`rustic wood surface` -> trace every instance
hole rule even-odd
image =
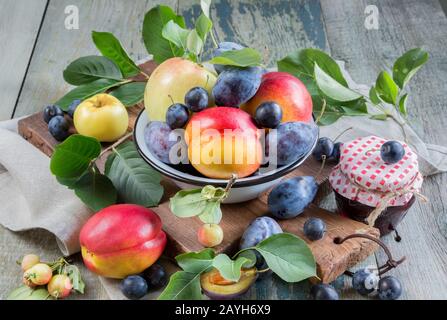
[[[411,86],[410,112],[412,120],[420,129],[420,133],[427,142],[447,145],[447,138],[445,134],[447,89],[445,79],[447,75],[446,63],[447,19],[438,0],[406,1],[377,0],[373,1],[342,0],[276,1],[223,0],[214,2],[213,17],[219,40],[233,40],[249,44],[261,51],[267,44],[266,58],[271,63],[291,50],[310,46],[319,47],[333,54],[336,58],[347,62],[347,67],[356,81],[362,83],[371,83],[380,69],[387,66],[405,50],[420,45],[430,52],[432,58],[416,77]],[[12,104],[4,99],[0,114],[0,119],[25,115],[41,110],[44,105],[54,101],[70,88],[63,82],[61,71],[72,60],[82,55],[96,54],[90,39],[90,30],[111,31],[119,37],[132,57],[138,59],[146,55],[141,39],[140,31],[144,13],[156,3],[165,3],[178,8],[188,21],[198,14],[199,7],[194,0],[166,1],[129,1],[61,1],[49,0],[47,10],[41,10],[42,29],[39,34],[37,26],[16,46],[12,52],[17,53],[18,48],[28,48],[28,56],[25,60],[29,68],[14,68],[16,83],[23,79],[23,90],[17,90]],[[447,257],[446,253],[447,231],[446,193],[447,175],[441,174],[427,179],[423,190],[432,200],[428,206],[416,205],[399,228],[405,239],[400,243],[393,242],[391,237],[385,238],[397,256],[406,255],[410,260],[392,273],[399,276],[405,287],[404,299],[447,299]],[[20,274],[13,262],[25,253],[34,252],[50,259],[59,254],[52,236],[43,231],[13,233],[1,227],[0,236],[2,245],[0,265],[3,271],[0,275],[0,298],[4,298],[16,283]],[[307,297],[309,282],[288,285],[274,277],[257,283],[244,298],[299,299]],[[64,26],[64,8],[72,3],[80,7],[80,30],[66,30]],[[84,298],[105,299],[106,295],[95,276],[82,269],[89,288]],[[364,27],[365,7],[374,3],[379,9],[379,30],[368,30]],[[360,298],[350,287],[348,277],[340,277],[335,283],[343,298],[354,299]],[[23,36],[31,19],[19,19],[24,21],[14,30]],[[4,83],[11,84],[10,76],[2,72],[0,76],[2,98],[4,94]],[[369,258],[364,264],[382,264],[384,257],[380,254]],[[15,1],[10,17],[24,10],[20,1]],[[323,205],[327,208],[334,209],[334,201],[330,196]],[[2,17],[7,2],[3,1],[0,5]],[[36,1],[27,1],[26,6],[30,7]],[[1,24],[0,38],[5,30]],[[33,10],[37,17],[39,10]]]

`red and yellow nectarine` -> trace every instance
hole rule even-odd
[[[297,78],[285,72],[270,72],[263,75],[260,87],[254,97],[240,107],[242,109],[254,116],[257,108],[262,103],[272,101],[280,105],[283,113],[282,122],[296,122],[294,121],[308,122],[312,120],[312,112],[313,108],[312,99],[310,94],[303,83]]]
[[[141,206],[128,204],[111,205],[91,217],[83,227],[80,234],[81,251],[85,265],[92,271],[102,276],[121,279],[129,275],[140,273],[154,263],[161,256],[166,244],[166,236],[162,229],[162,224],[158,215],[151,210]]]

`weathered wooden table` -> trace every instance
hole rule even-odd
[[[232,0],[215,0],[212,13],[219,40],[237,41],[261,50],[268,48],[268,63],[273,66],[276,60],[297,48],[318,47],[329,52],[337,59],[346,61],[347,68],[358,83],[372,83],[379,71],[388,66],[403,52],[414,47],[422,47],[430,52],[430,61],[416,77],[411,86],[410,116],[415,127],[427,142],[447,145],[446,125],[447,121],[447,19],[442,7],[447,8],[445,1],[433,0],[270,0],[266,1]],[[90,39],[90,30],[114,32],[135,60],[143,58],[147,55],[141,40],[141,29],[144,13],[156,4],[163,3],[175,7],[189,22],[200,12],[197,0],[110,0],[106,1],[92,0],[0,0],[0,120],[23,116],[38,111],[64,94],[70,88],[63,82],[62,71],[67,64],[78,57],[97,53]],[[426,179],[423,192],[431,198],[430,204],[416,204],[400,227],[405,240],[397,244],[390,236],[384,240],[397,256],[406,255],[409,260],[392,273],[400,278],[405,288],[402,299],[447,299],[447,178],[447,174],[441,174]],[[59,255],[53,236],[43,230],[15,233],[0,227],[0,298],[4,298],[20,282],[20,271],[14,262],[25,254],[33,252],[48,260]],[[298,299],[307,298],[308,282],[289,285],[274,277],[257,283],[244,298],[261,299]],[[106,299],[107,295],[95,275],[83,268],[79,255],[73,259],[80,266],[87,285],[86,295],[75,298]],[[379,11],[379,28],[370,30],[365,27],[365,8],[369,5],[376,5]],[[65,28],[66,7],[74,4],[79,10],[79,30]],[[361,299],[350,287],[349,278],[340,277],[335,283],[344,299]],[[385,260],[384,253],[380,252],[365,261],[365,265],[382,264]],[[334,200],[330,197],[323,206],[334,209]]]

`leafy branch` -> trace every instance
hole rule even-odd
[[[301,79],[311,93],[318,122],[322,125],[327,125],[333,123],[343,116],[365,116],[369,115],[371,119],[382,120],[391,119],[400,125],[405,136],[404,126],[407,120],[407,101],[408,95],[406,88],[409,81],[428,59],[428,53],[419,47],[408,51],[396,60],[392,69],[392,75],[386,71],[382,71],[378,76],[375,83],[371,88],[367,96],[350,88],[337,63],[329,55],[317,49],[305,49],[297,51],[277,62],[278,70],[287,72]],[[367,104],[375,109],[375,113],[370,113],[367,107]]]

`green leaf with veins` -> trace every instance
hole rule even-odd
[[[101,144],[94,138],[89,137],[77,134],[70,136],[62,143],[56,146],[55,150],[51,158],[50,167],[51,172],[56,176],[60,178],[78,178],[86,172],[92,161],[98,157],[101,151]]]
[[[172,275],[167,286],[163,291],[158,298],[158,300],[201,300],[203,296],[201,292],[200,279],[200,273],[191,273],[183,271],[178,271]]]
[[[314,71],[315,79],[319,89],[327,96],[337,101],[346,102],[356,100],[362,97],[362,95],[344,86],[328,75],[325,71],[320,68],[318,64],[315,64]]]
[[[399,111],[402,115],[407,116],[407,108],[406,104],[408,96],[408,94],[405,94],[400,98],[399,103]]]
[[[122,84],[123,82],[119,80],[107,79],[99,79],[92,82],[78,86],[59,99],[55,104],[61,107],[65,111],[67,111],[70,104],[75,100],[80,100],[82,101],[95,95],[99,93],[105,92],[109,89],[116,87]]]
[[[381,101],[377,94],[376,89],[373,87],[372,86],[369,92],[369,97],[371,101],[374,105],[377,105],[381,103]]]
[[[234,261],[229,258],[226,254],[219,254],[214,258],[213,263],[213,267],[219,270],[220,275],[224,278],[228,280],[236,282],[239,281],[241,274],[241,269],[244,265],[251,264],[253,262],[245,257],[240,256]]]
[[[171,20],[163,27],[162,32],[162,36],[167,40],[173,43],[179,48],[186,50],[187,46],[187,40],[189,33],[188,29],[183,28],[177,24],[174,20]]]
[[[182,57],[185,51],[180,47],[178,47],[173,43],[163,37],[162,32],[165,25],[171,20],[182,28],[185,28],[185,23],[183,17],[177,16],[173,10],[169,6],[158,5],[146,13],[143,24],[143,40],[148,52],[153,55],[153,60],[159,64],[168,59],[174,57]]]
[[[375,88],[376,91],[379,98],[388,103],[392,104],[396,104],[399,89],[398,87],[391,76],[390,76],[388,72],[384,71],[382,71],[379,75],[376,81]]]
[[[211,30],[212,28],[212,21],[206,16],[202,13],[196,21],[195,24],[195,29],[202,40],[205,42],[207,35]]]
[[[242,48],[244,49],[226,51],[218,56],[214,57],[210,60],[208,62],[212,64],[227,65],[241,67],[258,66],[261,64],[262,60],[261,54],[257,51],[251,48]]]
[[[205,272],[212,268],[213,262],[214,256],[215,258],[215,253],[213,249],[207,248],[199,252],[190,252],[178,255],[175,258],[178,264],[183,270],[187,272],[194,273]]]
[[[370,118],[374,120],[378,120],[383,121],[388,119],[386,118],[388,118],[386,114],[374,114],[376,115],[371,115]]]
[[[221,204],[220,201],[212,200],[208,200],[204,209],[198,216],[198,217],[203,223],[214,224],[219,224],[222,218]]]
[[[316,263],[313,254],[305,242],[305,241],[294,235],[289,233],[283,233],[274,235],[262,241],[254,248],[262,255],[270,269],[282,279],[287,282],[298,282],[308,278],[316,276]]]
[[[118,66],[122,73],[126,78],[138,75],[141,71],[140,69],[129,56],[122,46],[120,42],[112,33],[106,32],[100,32],[92,31],[92,39],[97,48],[105,58],[106,57],[110,59]]]
[[[199,35],[195,29],[194,29],[189,32],[189,33],[187,37],[186,46],[187,46],[187,50],[197,56],[202,52],[203,46],[204,44],[202,39]]]
[[[120,199],[126,203],[138,204],[147,207],[152,207],[158,205],[164,190],[160,183],[162,176],[151,167],[146,164],[139,154],[133,142],[129,141],[119,145],[107,159],[105,167],[105,173],[110,179],[117,190]]]
[[[65,271],[67,272],[67,276],[69,277],[72,284],[74,290],[82,294],[84,293],[85,285],[85,284],[82,279],[81,274],[77,266],[73,265],[67,265]]]
[[[108,58],[100,56],[86,56],[78,59],[69,64],[63,73],[64,80],[68,83],[76,86],[92,82],[99,79],[111,79],[120,81],[123,77],[119,68],[113,61]]]
[[[429,58],[429,54],[421,48],[416,48],[408,51],[398,58],[394,64],[393,69],[393,78],[396,84],[402,89],[404,88],[409,81],[423,65],[427,62]]]
[[[122,85],[110,93],[121,101],[126,107],[130,107],[142,101],[143,101],[146,84],[146,82],[133,82]]]
[[[210,18],[210,12],[211,0],[201,0],[200,3],[203,14],[207,17]]]
[[[96,170],[93,172],[89,172],[81,177],[76,183],[73,188],[75,193],[82,201],[86,205],[95,212],[114,204],[117,202],[117,191],[109,178]]]
[[[30,288],[27,286],[23,285],[16,289],[11,292],[6,298],[6,300],[54,300],[54,299],[49,293],[45,287]]]

